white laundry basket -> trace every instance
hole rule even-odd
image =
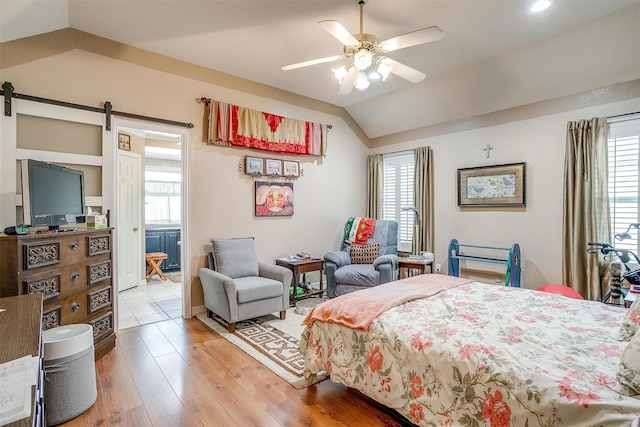
[[[91,325],[85,324],[73,324],[53,328],[43,332],[45,385],[44,385],[46,425],[57,425],[76,417],[90,408],[97,398],[93,337],[93,329]]]

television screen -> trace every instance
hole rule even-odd
[[[53,226],[72,224],[81,221],[79,217],[83,217],[85,209],[84,194],[84,172],[59,165],[32,160],[28,160],[26,170],[23,165],[23,203],[24,221],[32,226],[38,226],[42,225]]]

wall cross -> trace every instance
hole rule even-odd
[[[486,158],[490,158],[490,151],[494,149],[495,148],[490,145],[491,144],[487,144],[482,150],[486,152]]]

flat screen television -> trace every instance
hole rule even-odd
[[[85,198],[84,175],[83,171],[73,169],[60,165],[30,159],[22,162],[23,221],[32,226],[48,226],[55,229],[61,225],[73,224],[84,221],[85,209]]]

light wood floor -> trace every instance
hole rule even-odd
[[[328,380],[299,391],[194,318],[190,319],[174,319],[124,330],[118,333],[116,348],[96,362],[98,397],[91,409],[64,426],[278,426],[399,426],[404,424],[357,392]]]

